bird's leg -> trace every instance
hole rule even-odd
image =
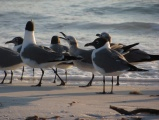
[[[34,67],[33,69],[33,78],[34,76]]]
[[[53,83],[56,83],[56,73],[54,79]],[[57,67],[55,70],[57,74]],[[54,71],[54,73],[55,73],[55,72]]]
[[[111,92],[105,92],[105,94],[113,94],[113,77],[112,75],[111,84],[112,82],[111,88]]]
[[[38,84],[32,87],[37,87],[35,86],[41,87],[43,75],[44,75],[44,71],[45,70],[41,69],[42,73],[40,80]]]
[[[117,86],[121,85],[119,83],[119,76],[117,76],[117,81],[116,86]]]
[[[9,83],[12,84],[13,74],[12,69],[11,71],[11,79]]]
[[[111,82],[112,82],[111,90],[110,94],[113,94],[113,75],[112,78]]]
[[[90,81],[86,86],[92,86],[92,82],[94,78],[94,74],[92,72],[92,77]]]
[[[1,83],[0,84],[3,84],[5,79],[7,75],[7,73],[8,72],[4,71],[5,75]]]
[[[65,83],[67,83],[67,70],[65,70],[65,74],[66,78]]]
[[[105,76],[103,76],[103,94],[107,93],[105,91]]]
[[[23,65],[21,77],[21,82],[23,79],[23,75],[24,71],[24,67]]]
[[[103,76],[103,92],[97,92],[97,94],[107,94],[105,91],[105,76]]]
[[[88,87],[92,86],[92,82],[94,78],[94,74],[92,72],[92,77],[88,84],[84,86],[78,86],[81,87]]]
[[[65,84],[65,83],[57,73],[53,68],[52,69],[54,72],[58,77],[61,81],[61,84],[57,86],[64,86]]]
[[[113,94],[113,75],[112,77],[112,81],[111,79],[112,84],[111,88],[111,92],[105,92],[105,76],[103,76],[103,92],[98,93],[101,94]]]

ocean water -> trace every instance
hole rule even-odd
[[[22,0],[0,0],[0,46],[4,46],[12,49],[13,45],[4,45],[5,42],[12,39],[17,36],[24,37],[24,31],[27,21],[33,19],[35,26],[35,33],[37,44],[44,45],[49,47],[52,35],[57,35],[62,36],[59,32],[63,32],[67,35],[72,35],[77,39],[79,47],[86,49],[93,49],[91,48],[84,48],[85,43],[93,41],[96,37],[96,33],[107,32],[111,35],[113,42],[118,42],[126,44],[126,45],[138,42],[141,43],[135,47],[143,50],[150,54],[159,54],[159,48],[158,50],[159,42],[159,0],[125,0],[119,1],[105,0],[81,0],[77,1],[71,0],[46,0],[48,1],[40,0],[34,0],[30,1]],[[139,73],[127,73],[120,76],[124,79],[141,79],[138,81],[140,84],[140,80],[145,81],[151,79],[158,81],[159,75],[159,60],[154,62],[144,63],[137,65],[138,67],[143,68],[150,70],[149,72]],[[69,76],[78,76],[79,81],[91,78],[91,73],[81,71],[74,67],[68,70]],[[30,78],[32,77],[32,71],[30,67],[26,67],[24,75],[25,77]],[[53,76],[51,69],[47,69],[45,73],[44,78],[52,78]],[[38,69],[35,69],[35,75],[39,78],[42,72]],[[18,77],[21,73],[21,69],[17,69],[14,73]],[[59,74],[64,75],[64,70],[59,70]],[[61,40],[61,44],[68,45],[66,42]],[[1,78],[4,76],[3,71],[0,71]],[[100,76],[100,73],[95,76]],[[71,77],[74,78],[78,77]],[[7,72],[10,73],[10,71]]]

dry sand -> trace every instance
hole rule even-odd
[[[21,83],[14,83],[11,85],[8,84],[0,85],[0,120],[25,120],[27,116],[32,116],[36,115],[40,117],[49,118],[48,120],[94,120],[121,120],[122,118],[141,117],[145,120],[159,120],[159,116],[155,115],[138,114],[138,115],[127,116],[121,115],[115,111],[110,109],[109,106],[111,105],[124,108],[128,110],[132,110],[136,108],[152,108],[159,109],[159,97],[157,96],[150,97],[150,95],[159,95],[159,86],[114,86],[114,94],[95,94],[102,91],[102,86],[94,86],[86,88],[81,88],[77,86],[71,85],[61,86],[57,86],[52,83],[46,83],[41,86],[43,87],[29,87],[33,84],[29,83],[19,82]],[[140,91],[141,95],[133,95],[128,93],[132,91]],[[106,86],[106,90],[110,92],[110,86]]]

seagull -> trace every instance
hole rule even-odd
[[[7,41],[5,44],[13,43],[14,45],[13,50],[14,50],[20,53],[22,47],[23,39],[22,37],[16,37],[10,41]],[[23,79],[24,67],[25,66],[23,66],[21,78],[21,81]],[[45,47],[46,46],[40,46],[42,45],[38,46],[44,49],[50,49]],[[33,69],[33,77],[34,75],[34,67]],[[59,65],[59,67],[64,67],[61,65]],[[50,47],[53,48],[53,47],[54,46]],[[67,48],[64,49],[67,50]],[[55,52],[57,52],[56,50]],[[57,70],[56,71],[57,73]],[[56,75],[56,74],[55,73],[55,75]]]
[[[6,42],[5,44],[13,43],[14,45],[13,50],[19,53],[20,53],[21,47],[22,49],[23,38],[21,37],[16,37],[11,40]],[[21,82],[23,79],[24,67],[23,65],[21,77]],[[34,75],[34,68],[33,70],[33,77]]]
[[[44,68],[51,68],[56,65],[62,62],[63,61],[76,60],[81,59],[83,58],[79,58],[72,56],[65,56],[61,54],[59,54],[55,52],[49,48],[45,47],[43,48],[39,46],[36,44],[36,40],[34,34],[34,24],[32,20],[30,21],[28,21],[25,28],[24,40],[22,46],[20,53],[21,58],[24,63],[29,66],[33,68],[40,68],[42,72],[42,74],[39,83],[35,86],[41,86],[42,82],[42,80],[44,73]],[[61,84],[59,85],[64,85],[65,83],[61,78]],[[56,72],[54,73],[60,78]]]
[[[128,62],[134,65],[135,65],[145,62],[149,62],[159,60],[159,55],[152,55],[145,52],[143,50],[131,48],[132,49],[128,50],[128,54],[125,54],[124,56]],[[111,37],[108,33],[104,32],[100,33],[102,34],[97,34],[95,35],[101,38],[105,38],[108,39],[109,43],[110,41],[110,46],[111,48],[115,48],[117,46],[125,46],[124,44],[120,43],[112,43]],[[119,85],[119,76],[117,76],[117,84],[115,85]]]
[[[61,45],[60,40],[61,39],[57,36],[53,36],[51,39],[50,49],[51,48],[52,49],[56,52],[61,53],[65,52],[69,52],[69,48],[67,46]]]
[[[67,36],[62,32],[60,32],[64,37],[65,38],[61,37],[59,38],[66,40],[68,42],[69,46],[69,51],[70,55],[77,56],[77,57],[79,56],[83,58],[82,60],[73,61],[74,66],[75,66],[79,69],[83,71],[91,72],[92,73],[92,77],[89,83],[85,86],[79,86],[82,87],[88,87],[92,85],[92,82],[94,78],[94,74],[96,71],[93,66],[91,58],[91,53],[92,55],[93,50],[85,50],[78,47],[78,44],[76,40],[73,36]]]
[[[69,52],[69,48],[67,46],[61,45],[60,40],[61,39],[57,36],[53,36],[51,39],[51,41],[50,48],[57,53],[62,54],[64,54],[66,56],[70,56]],[[56,71],[57,73],[57,68],[64,69],[65,70],[66,80],[67,83],[67,69],[73,67],[73,62],[71,61],[67,62],[61,62],[61,63],[56,65],[55,68],[56,66]],[[53,82],[54,84],[56,81],[56,75],[55,73],[55,78]]]
[[[11,79],[9,83],[11,84],[12,82],[13,74],[12,70],[14,70],[23,66],[23,63],[18,52],[16,52],[8,48],[4,47],[0,47],[0,57],[1,55],[0,64],[0,70],[4,70],[5,75],[1,83],[2,84],[3,84],[5,79],[7,75],[6,70],[11,70]]]
[[[128,62],[126,60],[123,55],[116,51],[111,49],[110,44],[108,40],[109,39],[103,38],[98,38],[93,41],[93,42],[85,44],[85,46],[93,46],[97,49],[94,49],[91,56],[92,58],[92,62],[94,67],[97,71],[103,75],[103,90],[102,94],[105,94],[105,76],[118,76],[123,73],[127,72],[140,71],[146,71],[148,70],[141,69],[134,66]],[[113,92],[113,83],[112,81],[112,85],[110,94],[114,93]]]
[[[93,49],[89,50],[85,50],[80,48],[78,48],[78,45],[76,39],[72,36],[66,36],[62,31],[61,33],[64,37],[65,38],[61,37],[60,38],[64,39],[68,42],[70,47],[69,51],[71,55],[78,56],[80,56],[84,59],[80,61],[74,61],[74,65],[78,68],[83,71],[87,71],[92,73],[92,77],[89,83],[85,86],[80,86],[83,87],[87,87],[92,85],[92,82],[94,78],[94,73],[97,72],[94,68],[92,63],[91,56],[91,55],[93,51]],[[122,46],[122,47],[120,46],[112,48],[124,54],[126,54],[128,50],[132,47],[135,47],[133,46],[140,44],[138,43],[134,43],[136,44],[132,44],[127,46]]]

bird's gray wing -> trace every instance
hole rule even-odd
[[[62,54],[59,54],[49,49],[45,49],[33,44],[31,44],[27,47],[26,47],[22,53],[22,56],[28,58],[29,58],[37,62],[38,64],[45,63],[52,61],[52,62],[60,60],[64,57],[63,56]]]
[[[110,46],[112,49],[121,48],[125,46],[126,46],[126,45],[119,43],[110,43]]]
[[[118,49],[123,47],[124,46],[119,44],[115,44],[111,46],[111,49]]]
[[[52,52],[53,50],[52,49],[45,46],[40,45],[39,47],[47,51],[48,51]]]
[[[124,56],[128,62],[132,63],[133,62],[138,62],[142,61],[146,59],[149,59],[150,58],[149,54],[148,54],[145,52],[141,50],[137,49],[133,49],[129,51],[129,53],[124,55]]]
[[[18,52],[15,51],[8,48],[2,47],[0,47],[0,54],[1,58],[0,59],[0,66],[3,67],[7,67],[22,63],[22,61]]]
[[[120,57],[120,53],[118,56],[118,53],[116,51],[112,50],[108,50],[102,49],[104,50],[100,50],[100,52],[98,52],[94,55],[97,56],[93,58],[93,62],[94,60],[96,64],[100,67],[107,73],[109,73],[117,71],[125,70],[129,68],[126,61],[122,58],[122,54]]]
[[[63,52],[69,52],[69,48],[68,47],[63,45]]]
[[[91,57],[93,50],[87,50],[79,49],[78,52],[79,50],[78,56],[84,58],[80,61],[87,63],[92,64],[92,60]]]
[[[117,51],[115,50],[110,49],[109,51],[110,51],[112,55],[112,59],[113,58],[117,60],[120,60],[121,59],[125,61],[126,61],[125,57]]]
[[[55,44],[50,47],[53,51],[54,51],[58,53],[60,53],[64,52],[63,48],[64,47],[58,44]]]

